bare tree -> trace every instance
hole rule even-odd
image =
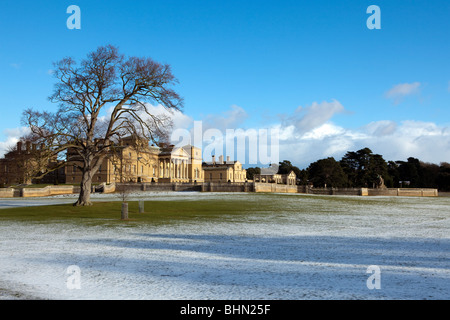
[[[82,178],[80,195],[75,205],[91,205],[90,196],[93,177],[110,150],[122,137],[132,134],[145,137],[151,141],[159,142],[160,137],[165,135],[171,124],[170,117],[151,114],[147,102],[155,102],[162,105],[168,110],[180,110],[182,106],[182,99],[171,87],[178,82],[172,73],[170,65],[157,63],[150,58],[126,57],[118,52],[117,48],[111,45],[101,47],[90,53],[78,64],[71,58],[65,58],[54,64],[54,75],[57,80],[53,93],[49,98],[51,102],[59,103],[58,109],[55,113],[35,111],[29,108],[23,112],[23,122],[30,127],[31,131],[49,151],[50,154],[60,154],[70,149],[81,162]]]

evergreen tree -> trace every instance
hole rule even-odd
[[[338,162],[332,157],[327,158],[319,160],[313,163],[309,166],[307,170],[310,181],[316,187],[335,187],[339,188],[346,187],[348,183],[348,179],[339,162]]]

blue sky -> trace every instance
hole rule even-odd
[[[178,90],[185,100],[184,119],[224,121],[227,125],[245,129],[277,126],[281,131],[280,158],[290,160],[301,167],[321,158],[331,156],[339,159],[345,152],[367,146],[377,153],[383,154],[386,160],[404,160],[411,155],[435,164],[450,159],[450,1],[435,1],[401,0],[309,1],[229,1],[204,0],[200,1],[129,1],[115,0],[105,1],[63,0],[39,1],[2,0],[0,8],[0,111],[0,151],[15,142],[20,132],[22,111],[29,107],[50,110],[57,108],[46,99],[52,91],[55,80],[51,75],[52,63],[68,55],[80,59],[100,45],[115,44],[126,55],[149,56],[158,61],[169,63],[179,81]],[[81,30],[70,30],[66,27],[67,7],[73,4],[81,8]],[[381,30],[369,30],[366,25],[368,5],[379,5],[381,12]]]

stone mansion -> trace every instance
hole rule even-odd
[[[121,183],[130,182],[183,183],[224,182],[246,182],[246,171],[239,161],[230,161],[228,156],[225,162],[222,156],[216,161],[214,155],[211,162],[203,162],[201,149],[191,145],[180,147],[162,145],[158,146],[150,145],[148,140],[132,137],[122,138],[119,144],[103,161],[98,171],[93,178],[93,183]],[[67,153],[67,158],[65,170],[66,184],[77,184],[81,182],[82,173],[79,167],[81,163],[74,151],[69,149]]]

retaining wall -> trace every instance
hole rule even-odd
[[[371,196],[408,196],[429,197],[436,197],[439,195],[437,189],[421,188],[390,188],[386,189],[368,189],[368,195]]]
[[[201,191],[206,192],[251,192],[255,191],[255,188],[253,183],[218,183],[206,182],[208,183],[203,183],[201,186]]]
[[[50,196],[54,195],[73,194],[74,192],[74,186],[47,186],[43,188],[25,188],[21,189],[21,196],[24,197],[33,197]]]
[[[40,197],[58,195],[80,193],[80,186],[64,185],[59,185],[57,186],[48,186],[41,188],[0,188],[0,198],[25,197]]]
[[[366,188],[314,188],[307,186],[298,186],[298,193],[302,193],[320,195],[342,195],[363,196],[367,196],[368,194],[368,189]]]
[[[0,198],[5,198],[14,197],[14,189],[12,188],[0,188]]]
[[[298,193],[298,186],[296,185],[287,185],[271,183],[254,183],[254,192],[260,192],[281,193]]]
[[[198,184],[186,183],[139,183],[123,184],[119,183],[114,186],[114,191],[122,192],[123,188],[126,188],[128,192],[147,191],[202,191],[202,185]]]
[[[110,193],[121,192],[123,188],[127,188],[127,192],[146,191],[192,191],[215,192],[256,192],[279,193],[300,193],[322,195],[342,195],[365,196],[406,196],[429,197],[437,197],[439,194],[437,189],[417,188],[397,188],[379,189],[357,188],[312,188],[308,186],[302,186],[286,185],[270,183],[211,183],[207,182],[202,184],[186,183],[144,183],[122,184],[102,184],[93,188],[94,192]],[[56,186],[47,186],[43,188],[0,188],[0,198],[25,197],[36,197],[57,195],[79,193],[81,187],[69,185],[58,185]]]

